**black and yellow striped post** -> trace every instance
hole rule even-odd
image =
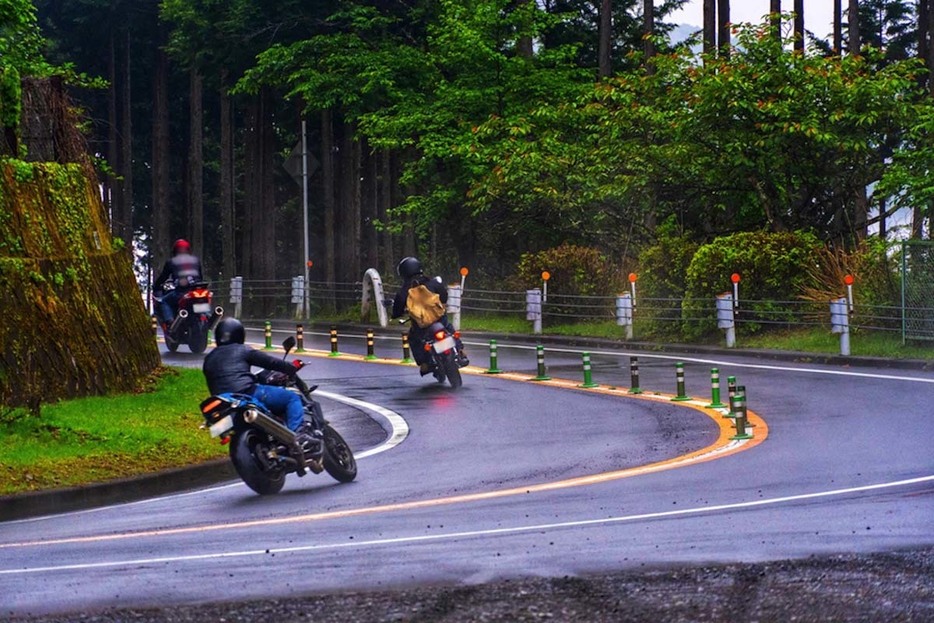
[[[296,343],[297,345],[296,352],[305,352],[304,345],[304,339],[303,324],[297,324],[296,329]]]
[[[367,354],[365,358],[367,360],[373,360],[377,359],[374,351],[375,347],[375,338],[373,329],[368,328],[366,331],[366,338]]]
[[[329,357],[336,357],[340,356],[340,352],[338,350],[338,332],[336,326],[331,325],[330,330],[330,350]]]
[[[630,364],[631,386],[628,393],[633,394],[639,394],[643,393],[640,387],[639,369],[638,362],[638,358],[634,356],[630,356]]]
[[[722,417],[735,418],[735,410],[736,380],[735,376],[729,376],[727,380],[728,386],[728,401],[729,409]]]
[[[677,395],[670,400],[675,401],[685,401],[692,400],[690,396],[686,395],[685,390],[685,385],[684,364],[681,362],[676,363]]]
[[[504,372],[497,367],[497,343],[495,339],[490,339],[490,364],[489,369],[484,372],[490,374],[498,374]]]
[[[531,379],[537,381],[543,381],[552,379],[546,373],[544,350],[543,345],[536,345],[537,355],[537,376]]]
[[[584,382],[578,387],[589,388],[597,387],[600,386],[592,381],[592,373],[590,353],[585,351],[582,355],[583,374]]]
[[[413,359],[411,356],[411,352],[408,333],[403,333],[401,337],[402,339],[402,344],[403,356],[402,363],[413,363]]]
[[[266,321],[264,331],[265,343],[264,350],[272,350],[272,330],[270,321]]]
[[[713,408],[717,409],[721,408],[725,408],[728,406],[720,402],[720,393],[719,372],[718,368],[711,368],[711,392],[712,396],[711,403],[705,406],[708,408]]]
[[[734,403],[736,410],[735,424],[736,428],[736,434],[730,438],[733,440],[739,440],[750,439],[753,435],[747,432],[747,411],[745,390],[745,386],[737,386],[736,390],[736,394],[734,398]]]

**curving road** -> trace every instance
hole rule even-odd
[[[476,583],[502,578],[569,575],[691,562],[765,561],[833,552],[873,552],[934,544],[934,375],[922,371],[838,367],[765,361],[734,355],[708,356],[638,353],[643,396],[628,396],[630,351],[591,348],[595,389],[581,389],[581,349],[547,347],[548,374],[566,383],[528,381],[537,373],[534,346],[499,343],[498,365],[514,375],[481,374],[487,363],[484,344],[472,344],[473,372],[457,392],[420,377],[410,366],[392,365],[401,354],[393,340],[380,340],[375,352],[385,360],[377,364],[355,356],[312,356],[302,375],[320,384],[326,411],[360,456],[358,481],[340,486],[325,475],[290,479],[281,495],[260,498],[239,482],[118,506],[0,524],[0,617],[86,611],[115,606],[151,606],[440,583]],[[731,441],[730,421],[710,408],[710,367],[746,386],[755,426],[751,441]],[[685,362],[687,402],[676,402],[675,361]],[[170,364],[197,365],[199,357],[164,354]],[[347,338],[341,348],[362,354],[362,341]],[[324,337],[305,334],[312,347],[326,349]]]

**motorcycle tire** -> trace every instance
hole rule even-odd
[[[179,346],[179,342],[178,342],[173,339],[168,335],[166,335],[164,340],[167,350],[172,353],[176,352]]]
[[[285,480],[285,472],[281,470],[271,471],[264,470],[255,456],[258,446],[263,440],[261,434],[254,430],[247,430],[235,436],[230,445],[230,457],[236,471],[241,478],[252,490],[261,495],[269,495],[277,493],[283,488]]]
[[[455,359],[455,354],[453,350],[446,353],[441,354],[438,358],[444,373],[453,389],[456,389],[462,386],[462,379],[460,370]]]
[[[197,354],[203,353],[206,349],[208,342],[208,329],[207,324],[203,326],[192,326],[189,330],[189,347],[192,353]]]
[[[357,465],[352,451],[349,446],[339,433],[328,424],[323,429],[325,449],[323,459],[324,468],[333,478],[342,483],[347,483],[353,481],[357,474]]]

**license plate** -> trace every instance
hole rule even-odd
[[[192,306],[193,313],[206,313],[210,312],[211,308],[209,303],[197,303]]]
[[[432,345],[436,353],[442,353],[455,348],[456,343],[453,337],[448,336],[442,340],[436,342]]]
[[[228,415],[219,420],[210,426],[209,430],[212,437],[219,437],[233,429],[233,422],[232,417]]]

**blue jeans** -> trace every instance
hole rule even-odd
[[[297,430],[304,420],[304,410],[302,401],[299,395],[282,387],[258,384],[252,395],[271,410],[274,414],[285,417],[288,428],[293,431]]]
[[[175,308],[177,308],[180,294],[177,290],[171,290],[163,295],[160,305],[161,313],[163,322],[171,324],[174,318],[175,312]]]

